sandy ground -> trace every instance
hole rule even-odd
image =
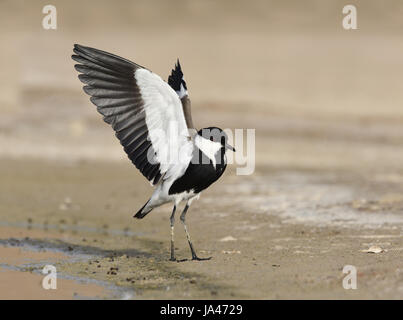
[[[341,299],[403,299],[403,115],[401,15],[403,8],[399,1],[388,1],[388,6],[372,1],[357,1],[359,12],[359,30],[348,32],[341,28],[341,0],[328,3],[307,0],[302,7],[299,1],[255,1],[253,5],[238,1],[177,1],[175,7],[163,1],[121,1],[119,7],[108,1],[55,1],[59,22],[57,31],[46,31],[41,28],[43,2],[5,1],[0,2],[0,40],[8,45],[1,49],[0,143],[0,298],[89,299],[223,298],[290,299],[334,298]],[[158,209],[141,221],[131,218],[152,193],[151,187],[129,162],[112,133],[83,93],[71,60],[72,46],[77,42],[114,52],[147,66],[165,78],[179,55],[184,69],[193,104],[194,123],[199,127],[251,128],[256,130],[256,168],[251,176],[236,176],[236,165],[230,165],[221,180],[205,191],[188,212],[188,225],[199,256],[213,256],[210,261],[169,263],[169,205]],[[47,263],[56,266],[58,273],[58,290],[44,290],[42,269]],[[175,231],[178,259],[190,258],[190,252],[179,220]],[[342,284],[346,264],[356,266],[358,290],[344,290]],[[379,253],[364,252],[373,246],[381,248]]]
[[[49,258],[63,277],[87,283],[85,293],[60,282],[53,298],[63,298],[75,291],[79,296],[109,298],[218,298],[345,298],[403,298],[402,252],[403,248],[401,214],[403,199],[387,189],[387,182],[380,198],[354,198],[354,191],[347,195],[345,190],[352,188],[351,177],[326,177],[326,172],[295,172],[271,170],[256,177],[239,178],[229,172],[221,182],[208,190],[192,208],[188,219],[195,246],[201,256],[213,256],[212,260],[201,262],[188,261],[179,263],[169,261],[169,207],[160,208],[141,221],[132,219],[131,215],[140,205],[151,189],[132,168],[124,163],[105,164],[86,162],[67,165],[29,161],[3,161],[2,171],[3,183],[1,211],[9,213],[2,223],[0,245],[8,249],[2,251],[1,266],[6,269],[7,278],[1,278],[2,283],[21,278],[23,285],[15,287],[15,291],[2,291],[2,298],[32,297],[23,277],[29,272],[37,277]],[[345,290],[342,286],[344,265],[355,265],[358,272],[358,290]],[[176,229],[176,244],[178,259],[190,258],[190,253],[181,226],[178,222]],[[369,253],[361,252],[375,245],[384,249],[383,253]],[[359,181],[356,176],[353,182],[371,189],[371,181]],[[24,259],[34,259],[27,262],[20,259],[21,249],[28,252]],[[49,298],[51,293],[46,292],[37,297]],[[40,281],[36,279],[37,291],[41,292]]]

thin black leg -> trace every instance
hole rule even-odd
[[[192,256],[192,260],[202,261],[205,260],[210,260],[211,258],[212,257],[204,258],[199,258],[196,254],[196,252],[191,241],[190,235],[187,229],[186,222],[185,223],[186,215],[187,211],[189,207],[189,204],[187,203],[180,217],[180,219],[184,226],[184,228],[187,238],[190,248]]]
[[[171,254],[170,261],[176,261],[175,255],[174,238],[174,227],[175,217],[176,205],[174,205],[172,213],[170,218],[171,234]]]

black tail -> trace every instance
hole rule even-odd
[[[147,209],[145,212],[144,210],[149,201],[147,201],[145,205],[134,215],[134,218],[141,219],[145,217],[148,213],[152,211],[152,209]]]

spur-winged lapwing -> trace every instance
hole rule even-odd
[[[191,251],[193,260],[205,260],[196,255],[185,221],[186,213],[193,200],[199,197],[201,192],[221,177],[226,167],[226,149],[236,150],[227,143],[227,136],[223,130],[215,127],[205,128],[196,132],[193,125],[187,88],[180,65],[178,61],[166,83],[158,75],[135,63],[104,51],[75,44],[72,59],[76,61],[75,69],[80,73],[79,78],[85,85],[83,89],[90,97],[91,101],[102,115],[105,122],[111,125],[130,160],[156,188],[148,202],[133,216],[141,220],[153,209],[167,203],[173,203],[173,210],[170,218],[171,232],[171,260],[175,261],[174,242],[174,220],[176,208],[181,201],[187,201],[180,218],[184,227]]]

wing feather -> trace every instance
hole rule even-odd
[[[168,78],[168,83],[177,94],[181,101],[184,114],[186,121],[187,127],[190,129],[195,129],[192,118],[191,111],[191,103],[190,101],[186,83],[184,77],[179,60],[179,58],[173,70],[172,68],[171,74]]]
[[[103,115],[105,122],[111,125],[130,160],[152,184],[158,183],[162,177],[166,179],[183,175],[190,160],[193,150],[193,144],[189,141],[186,123],[180,99],[172,88],[157,75],[137,64],[128,60],[100,50],[79,45],[74,45],[72,59],[76,61],[75,69],[80,73],[79,80],[86,85],[82,89],[91,96],[90,100],[96,106],[99,113]],[[177,130],[171,131],[169,126],[176,122]],[[179,162],[174,153],[181,157]]]

